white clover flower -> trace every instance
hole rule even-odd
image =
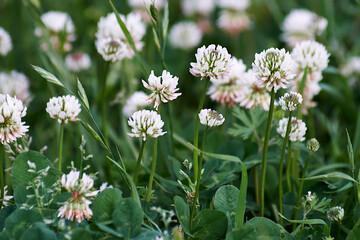
[[[29,92],[30,83],[27,77],[22,73],[16,71],[12,71],[9,73],[0,73],[0,94],[7,94],[13,97],[15,96],[18,99],[26,103],[30,102],[30,90]]]
[[[248,29],[251,23],[251,22],[247,14],[243,12],[237,11],[226,10],[222,10],[218,19],[217,18],[217,23],[218,27],[230,34],[235,35],[239,33],[244,29]]]
[[[94,182],[93,178],[83,173],[80,180],[80,172],[72,170],[68,175],[64,174],[61,179],[61,184],[72,196],[66,202],[59,210],[58,217],[65,218],[73,221],[75,218],[80,224],[85,217],[88,221],[90,219],[93,213],[89,206],[91,203],[90,199],[96,195],[100,191],[92,191],[93,186]]]
[[[74,53],[67,55],[65,59],[65,63],[68,69],[74,72],[79,72],[83,70],[89,69],[91,65],[91,60],[88,54],[86,54],[81,52],[77,52],[75,53]]]
[[[77,116],[81,111],[81,106],[79,102],[74,96],[67,95],[65,96],[55,97],[51,98],[47,104],[47,106],[46,110],[49,114],[51,118],[55,119],[57,118],[59,123],[68,123],[68,121],[74,121],[72,122],[78,121]]]
[[[292,92],[288,93],[286,93],[279,99],[279,103],[283,110],[286,111],[292,111],[296,110],[297,107],[302,104],[303,99],[300,93]]]
[[[183,49],[187,50],[196,47],[201,42],[202,36],[203,35],[201,29],[195,23],[191,22],[179,22],[172,27],[169,34],[169,38],[171,45],[177,48]]]
[[[4,188],[4,198],[3,205],[6,206],[8,205],[8,201],[14,198],[12,197],[14,196],[11,196],[7,195],[7,191],[8,193],[7,188],[8,187],[7,184]],[[1,194],[1,189],[0,192]]]
[[[337,206],[330,208],[331,209],[327,212],[327,216],[330,221],[332,221],[341,222],[344,216],[344,210],[343,208],[339,206]]]
[[[217,0],[217,4],[220,8],[224,8],[233,10],[238,11],[244,11],[248,8],[249,4],[249,0],[235,0],[237,1],[231,0]]]
[[[154,4],[157,9],[159,9],[163,8],[166,4],[167,1],[165,0],[133,0],[129,0],[129,5],[133,8],[145,8],[149,9],[151,4],[155,3]]]
[[[255,54],[255,60],[252,65],[257,78],[260,84],[264,85],[269,92],[273,89],[276,93],[279,88],[286,88],[285,84],[287,84],[288,80],[292,79],[295,75],[293,71],[295,63],[290,54],[283,49],[279,50],[279,49],[270,48],[269,50],[264,51],[259,54]]]
[[[10,36],[4,29],[0,27],[0,55],[5,56],[9,53],[8,52],[12,50],[12,44]]]
[[[197,53],[195,54],[197,62],[190,63],[191,66],[190,73],[195,76],[202,78],[209,77],[211,81],[217,81],[215,80],[223,77],[228,74],[231,68],[232,61],[231,60],[231,56],[226,49],[219,45],[215,46],[216,45],[212,44],[207,47],[203,46],[197,49]]]
[[[282,38],[288,45],[293,47],[298,42],[305,40],[314,40],[316,35],[321,35],[327,26],[327,20],[324,18],[319,16],[314,13],[304,9],[296,9],[291,12],[285,19],[283,23],[282,29],[284,32]]]
[[[122,60],[128,56],[128,49],[125,43],[119,40],[110,38],[103,38],[96,40],[96,47],[99,54],[103,57],[105,61],[109,61],[113,62]]]
[[[8,95],[0,94],[0,143],[3,144],[12,142],[21,137],[28,131],[29,126],[24,126],[25,122],[21,122],[21,118],[25,116],[27,108],[23,104],[19,99],[12,97]]]
[[[142,81],[144,87],[152,91],[152,93],[148,96],[148,100],[150,103],[155,102],[154,106],[157,110],[161,102],[167,103],[165,102],[171,101],[175,99],[179,96],[181,95],[181,93],[177,93],[175,92],[179,90],[177,87],[178,81],[178,77],[172,75],[168,72],[165,70],[163,70],[162,75],[158,77],[154,76],[154,71],[151,71],[151,73],[148,79],[148,83],[143,80]]]
[[[296,63],[299,70],[304,70],[307,65],[309,72],[321,71],[325,69],[328,65],[330,55],[327,51],[323,45],[315,41],[310,40],[306,40],[296,44],[291,54],[292,57]]]
[[[239,105],[248,109],[250,108],[254,108],[258,106],[266,111],[270,110],[269,109],[270,101],[271,100],[270,95],[263,86],[259,84],[255,75],[254,71],[250,70],[249,71],[245,73],[241,79],[240,78],[239,83],[241,86],[241,92],[239,92],[238,97],[234,100],[239,103]]]
[[[211,14],[215,7],[215,0],[199,0],[193,1],[195,0],[182,0],[181,3],[181,7],[183,12],[185,16],[191,16],[199,14],[199,15],[203,16],[207,16]]]
[[[355,56],[350,58],[349,58],[344,66],[342,66],[341,70],[340,70],[343,75],[348,76],[352,75],[353,74],[359,74],[360,72],[360,56]]]
[[[148,95],[141,91],[139,91],[134,93],[127,99],[123,108],[122,111],[125,116],[129,117],[135,112],[149,105],[148,99]]]
[[[204,125],[209,127],[218,126],[222,125],[224,123],[225,119],[221,113],[220,115],[217,111],[209,109],[202,109],[198,115],[200,120],[200,123]]]
[[[161,116],[155,111],[144,110],[140,110],[132,114],[128,121],[128,125],[133,128],[131,129],[132,133],[128,133],[128,135],[132,137],[141,138],[145,141],[148,136],[155,138],[156,138],[165,134],[162,130],[164,123],[161,119]]]
[[[292,142],[299,141],[301,142],[305,140],[305,136],[307,128],[305,124],[302,120],[297,119],[296,117],[292,117],[291,122],[291,128],[289,136],[289,140]],[[288,118],[284,118],[279,121],[279,128],[278,126],[277,131],[283,138],[285,137],[288,120]]]

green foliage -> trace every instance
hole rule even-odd
[[[92,217],[92,221],[97,222],[102,222],[111,221],[113,217],[113,214],[118,202],[122,199],[122,193],[121,191],[117,189],[113,189],[109,188],[110,189],[106,189],[99,194],[93,201],[92,206],[93,215]]]
[[[227,229],[228,224],[228,220],[226,216],[223,212],[215,210],[206,209],[201,211],[196,215],[194,222],[194,225],[192,231],[191,231],[194,236],[201,239],[214,240],[218,239],[219,238],[225,234]]]
[[[22,234],[21,239],[22,240],[36,240],[41,239],[52,240],[56,240],[57,238],[55,233],[46,226],[47,225],[41,222],[36,222],[32,225],[31,225],[29,229],[28,229]],[[78,239],[82,239],[80,238],[75,238]]]
[[[174,199],[175,209],[178,220],[182,227],[184,232],[189,235],[191,235],[190,232],[190,212],[189,207],[180,196],[175,196]]]
[[[228,221],[228,227],[230,232],[235,226],[235,221],[236,209],[238,200],[239,190],[235,187],[231,185],[226,185],[228,186],[223,186],[218,189],[215,195],[214,202],[214,208],[225,213],[227,217]]]

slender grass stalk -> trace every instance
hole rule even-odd
[[[169,123],[169,128],[171,144],[170,147],[171,145],[171,151],[172,149],[171,153],[174,155],[172,156],[176,156],[175,152],[174,139],[173,134],[173,130],[172,113],[173,113],[172,108],[171,102],[169,102],[167,106],[167,110],[166,112]]]
[[[104,137],[104,139],[107,145],[109,144],[108,134],[107,129],[107,109],[106,96],[106,92],[107,78],[110,66],[110,62],[106,62],[104,74],[102,81],[100,79],[101,83],[101,88],[100,97],[102,116],[102,125]]]
[[[265,186],[266,170],[267,158],[268,146],[270,135],[272,117],[273,117],[274,108],[275,92],[273,88],[271,91],[271,97],[270,106],[267,123],[265,138],[263,147],[262,166],[261,186],[260,197],[260,216],[264,216],[264,194]]]
[[[258,174],[258,166],[255,166],[254,169],[254,178],[255,192],[255,196],[256,204],[260,204],[259,193],[259,189]]]
[[[283,186],[282,182],[283,176],[283,166],[285,154],[286,147],[289,140],[289,135],[291,131],[291,123],[292,111],[289,112],[289,117],[287,125],[286,132],[284,139],[280,161],[279,176],[279,209],[281,214],[283,215]],[[283,225],[283,219],[281,216],[280,220],[280,224]]]
[[[140,150],[137,161],[137,163],[134,176],[134,182],[135,186],[137,186],[138,176],[139,171],[141,163],[141,162],[143,155],[145,144],[147,142],[142,140]]]
[[[197,202],[199,197],[199,192],[200,184],[201,172],[203,157],[203,152],[205,144],[206,136],[208,128],[208,126],[207,126],[203,134],[203,138],[202,140],[200,156],[199,161],[199,167],[198,169],[196,182],[195,195],[192,206],[191,214],[190,219],[190,231],[191,231],[193,223],[195,213],[196,209]]]
[[[146,201],[149,202],[152,194],[152,186],[154,178],[155,171],[156,169],[157,151],[158,140],[156,137],[154,140],[154,145],[153,154],[151,170],[150,175],[148,186],[147,192],[145,198]]]
[[[0,188],[1,194],[0,205],[0,209],[2,208],[3,204],[5,185],[4,180],[5,182],[4,174],[4,170],[3,166],[4,162],[4,145],[2,144],[0,144]]]
[[[59,163],[58,168],[61,172],[62,162],[62,155],[63,143],[64,127],[64,123],[61,123],[60,126],[60,130],[59,145],[59,152],[58,159]]]
[[[195,129],[194,134],[194,145],[193,158],[194,176],[194,180],[198,179],[198,149],[197,151],[198,146],[199,130],[200,120],[198,115],[200,111],[203,107],[205,99],[206,92],[209,84],[210,79],[208,78],[206,78],[205,86],[204,87],[200,100],[196,117]]]
[[[286,168],[286,172],[287,188],[288,192],[291,192],[292,187],[291,186],[291,182],[290,171],[292,162],[291,151],[291,142],[289,142],[288,147],[288,155]]]
[[[304,178],[306,177],[306,172],[309,164],[310,158],[311,160],[312,151],[310,151],[304,167],[301,179],[300,184],[298,191],[297,197],[296,208],[295,212],[294,219],[297,220],[299,212],[300,204],[300,202],[302,194],[304,182]],[[296,222],[293,226],[294,231],[296,228]]]

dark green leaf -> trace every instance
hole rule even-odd
[[[41,239],[52,240],[56,240],[57,238],[55,233],[51,230],[42,222],[37,222],[32,225],[31,225],[29,229],[28,229],[22,234],[21,239],[22,240],[37,240]],[[79,240],[81,239],[77,238],[75,238]]]
[[[43,219],[39,212],[35,210],[29,210],[17,209],[6,219],[5,223],[5,227],[6,229],[12,237],[19,240],[22,235],[30,226],[36,222],[41,222],[44,220]]]
[[[119,189],[115,189],[109,188],[103,191],[94,199],[91,207],[93,212],[92,221],[97,222],[103,222],[112,220],[113,213],[115,208],[117,204],[122,198],[122,193]]]
[[[215,210],[206,209],[199,212],[196,216],[194,220],[194,225],[192,230],[192,234],[196,237],[202,239],[210,240],[214,239],[215,240],[221,237],[225,234],[227,230],[228,222],[226,215],[223,212]]]
[[[214,200],[214,205],[215,209],[219,210],[225,213],[228,219],[229,232],[230,231],[235,227],[235,221],[236,209],[238,201],[239,189],[238,190],[235,186],[229,185],[227,186],[223,186],[217,190]]]
[[[184,232],[189,235],[190,235],[190,212],[189,207],[181,197],[177,196],[175,196],[174,199],[175,209],[178,220],[182,227]]]

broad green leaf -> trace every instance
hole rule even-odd
[[[71,231],[71,239],[82,240],[90,240],[94,239],[91,234],[90,232],[83,228],[77,228]]]
[[[142,225],[144,216],[143,212],[140,206],[134,199],[130,198],[125,198],[119,200],[113,213],[113,221],[117,231],[123,234],[126,240],[127,239],[137,236],[139,234],[141,225]]]
[[[82,85],[79,79],[77,77],[77,82],[78,94],[80,97],[86,108],[89,110],[89,104],[87,96],[85,90]]]
[[[360,238],[360,230],[359,226],[355,226],[349,233],[346,239],[347,240],[359,240]]]
[[[37,240],[41,239],[52,240],[56,240],[57,238],[55,233],[51,230],[42,222],[37,222],[32,225],[31,225],[29,229],[28,229],[22,234],[21,239],[22,240]],[[81,239],[77,238],[75,238],[79,240]]]
[[[17,209],[6,219],[5,224],[5,228],[14,239],[20,239],[21,235],[32,225],[36,222],[41,222],[44,220],[43,219],[39,212],[35,210],[31,209],[32,210]]]
[[[235,219],[237,203],[238,203],[239,191],[236,187],[231,185],[226,185],[228,186],[223,186],[219,188],[215,194],[214,203],[214,208],[225,213],[228,219],[228,223],[229,231],[231,231],[235,226]]]
[[[226,239],[227,240],[257,240],[258,238],[255,228],[251,225],[247,226],[245,226],[241,229],[238,229],[231,232],[227,234]]]
[[[275,223],[269,219],[262,217],[255,217],[245,223],[244,228],[245,229],[249,228],[254,230],[256,233],[256,239],[255,237],[254,239],[252,234],[248,234],[249,236],[240,239],[245,240],[251,240],[255,239],[260,240],[270,240],[281,239],[281,231],[279,226]],[[251,229],[247,231],[251,232]]]
[[[32,66],[35,71],[36,71],[44,78],[50,83],[63,87],[64,87],[64,86],[61,81],[57,78],[51,73],[47,71],[40,67],[33,65]]]
[[[340,172],[332,172],[330,173],[321,175],[310,177],[304,178],[304,180],[325,180],[334,179],[339,180],[337,179],[342,179],[354,182],[356,183],[357,181],[350,176],[344,173]]]
[[[13,212],[15,211],[16,207],[15,205],[9,205],[11,206],[6,206],[1,209],[0,214],[0,232],[3,231],[3,230],[5,223],[6,218]]]
[[[134,238],[131,239],[133,240],[152,240],[156,239],[157,235],[158,236],[162,234],[157,231],[152,230],[148,231],[147,231],[140,234]]]
[[[174,202],[176,214],[180,224],[181,224],[182,227],[184,232],[188,235],[190,235],[190,212],[189,207],[184,201],[181,197],[177,196],[174,197]]]
[[[19,208],[25,203],[30,206],[37,206],[36,198],[34,197],[29,197],[29,195],[35,196],[34,195],[34,190],[32,189],[27,189],[28,185],[29,184],[21,183],[17,185],[14,191],[14,197],[16,206]]]
[[[207,209],[200,211],[196,216],[194,220],[194,226],[193,224],[192,234],[196,237],[202,239],[211,240],[215,240],[220,238],[226,233],[228,225],[228,221],[226,216],[223,212],[215,210]]]
[[[123,237],[123,234],[119,232],[118,232],[112,228],[111,228],[108,226],[102,223],[95,223],[95,224],[98,228],[104,232],[112,235],[116,237],[121,238]]]
[[[97,222],[103,222],[112,220],[113,213],[115,208],[117,204],[122,198],[122,193],[119,189],[115,189],[109,188],[103,191],[93,200],[91,208],[93,212],[92,221]]]

